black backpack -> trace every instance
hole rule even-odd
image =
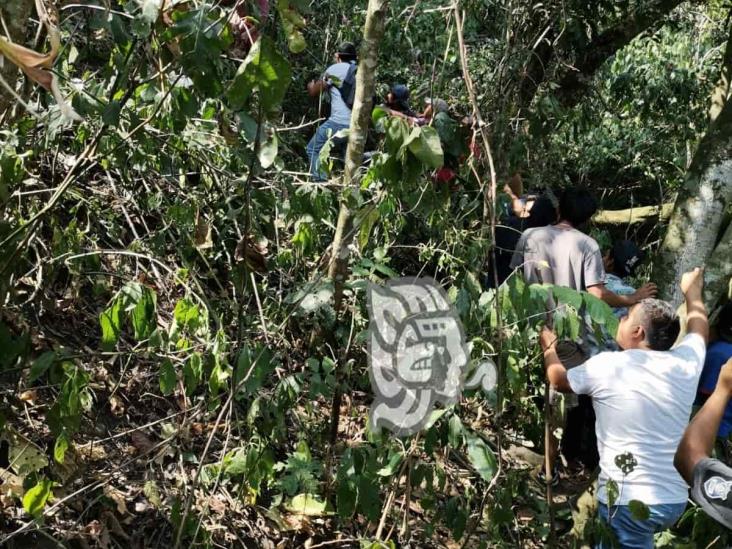
[[[347,74],[340,87],[338,87],[341,97],[348,108],[352,110],[355,99],[356,81],[357,63],[351,61]]]

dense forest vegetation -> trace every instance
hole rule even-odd
[[[616,238],[632,238],[649,253],[635,281],[654,280],[665,298],[681,303],[676,287],[683,271],[706,264],[708,310],[729,298],[732,270],[732,140],[730,8],[727,2],[664,0],[454,0],[6,0],[0,11],[0,279],[0,544],[9,547],[363,547],[504,547],[581,546],[594,528],[570,532],[577,486],[549,488],[537,473],[543,463],[545,382],[538,336],[545,300],[514,275],[496,291],[488,265],[504,202],[502,184],[517,171],[530,192],[583,184],[602,203],[590,232],[603,247]],[[367,284],[402,276],[430,276],[441,284],[461,317],[473,367],[488,358],[497,366],[497,387],[466,389],[457,405],[436,408],[423,432],[402,438],[369,429]],[[328,111],[327,97],[309,98],[305,86],[331,63],[337,45],[347,40],[361,47],[356,100],[345,162],[334,161],[327,183],[310,182],[306,144]],[[372,109],[396,82],[409,86],[415,111],[428,96],[446,100],[458,131],[474,141],[449,185],[432,177],[452,152],[431,126],[413,127]],[[656,540],[659,547],[729,547],[732,536],[691,503],[680,521]],[[569,335],[578,329],[579,318],[571,305],[554,321]],[[604,308],[592,316],[599,325],[612,323]],[[361,163],[364,149],[375,152],[368,164]]]

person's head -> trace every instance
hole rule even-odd
[[[606,271],[622,278],[632,275],[645,256],[644,252],[633,242],[629,240],[621,240],[615,242],[612,247],[603,257],[604,266]]]
[[[720,311],[717,317],[716,328],[717,336],[721,339],[730,343],[732,343],[732,302],[728,302]]]
[[[357,60],[357,52],[356,48],[354,44],[350,42],[345,42],[340,45],[335,55],[338,61],[347,63]]]
[[[394,84],[387,95],[387,106],[398,111],[405,111],[409,110],[409,102],[410,92],[406,85],[400,84]]]
[[[589,190],[579,187],[571,187],[564,190],[561,195],[559,201],[559,214],[560,220],[569,222],[573,227],[577,228],[588,222],[597,210],[598,205],[596,200]]]
[[[534,203],[529,212],[529,216],[525,220],[523,225],[525,230],[527,228],[544,227],[552,224],[557,221],[557,210],[555,205],[547,194],[545,193],[537,198]]]
[[[671,304],[662,300],[649,298],[641,301],[630,308],[627,315],[621,318],[616,337],[617,344],[623,349],[649,349],[659,351],[668,351],[676,340],[680,331],[680,320]]]

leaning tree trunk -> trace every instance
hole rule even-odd
[[[678,283],[683,273],[692,268],[705,265],[710,259],[718,240],[718,236],[723,224],[725,211],[732,202],[732,103],[726,102],[715,120],[711,123],[707,134],[702,138],[678,195],[668,230],[653,268],[653,277],[658,285],[662,297],[678,305],[682,301]]]
[[[16,43],[25,44],[26,28],[35,4],[33,0],[11,0],[6,2],[0,2],[0,15],[6,26],[10,40]],[[0,75],[11,87],[15,88],[20,71],[15,64],[6,60],[0,70]],[[0,116],[14,101],[12,95],[6,90],[4,86],[0,85]],[[0,27],[0,35],[5,36],[5,28]]]
[[[359,193],[359,174],[363,161],[363,157],[372,108],[372,100],[375,90],[375,75],[378,62],[378,48],[384,33],[387,0],[369,0],[357,75],[356,90],[349,134],[344,174],[345,191],[342,197],[336,230],[331,250],[331,258],[329,266],[329,276],[334,285],[334,308],[338,316],[341,308],[344,286],[348,276],[349,247],[354,235],[352,203],[354,199],[354,193]],[[335,373],[336,383],[332,402],[330,424],[330,438],[331,446],[335,443],[338,431],[342,393],[341,380],[341,369],[347,358],[344,350],[339,359],[340,364]]]

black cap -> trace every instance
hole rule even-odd
[[[354,44],[350,42],[343,42],[340,46],[337,53],[342,56],[346,56],[355,59],[357,56],[357,52],[356,48]]]
[[[643,259],[645,255],[643,251],[633,242],[629,240],[622,240],[615,242],[612,248],[611,255],[614,262],[614,268],[617,273],[623,277],[631,275]]]

